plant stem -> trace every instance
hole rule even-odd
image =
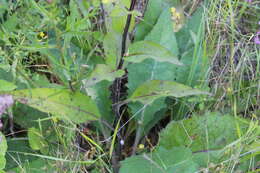
[[[144,105],[141,116],[141,120],[138,121],[138,127],[136,133],[135,139],[132,152],[132,155],[135,155],[137,148],[138,145],[141,138],[142,131],[143,129],[143,125],[144,115],[145,109],[147,105]]]
[[[122,45],[121,52],[121,58],[118,65],[117,69],[121,69],[123,64],[123,58],[126,51],[126,42],[128,34],[128,32],[130,27],[132,16],[131,12],[130,14],[128,14],[125,27],[124,26],[124,30],[122,38],[122,42],[121,47]],[[129,10],[129,12],[133,11],[136,3],[136,0],[131,0],[131,4]]]
[[[122,83],[122,78],[117,78],[114,82],[112,86],[112,100],[114,107],[113,105],[113,110],[115,114],[116,118],[115,117],[115,122],[118,122],[121,116],[120,109],[120,104],[115,104],[118,103],[120,101],[121,95],[121,91],[124,86],[124,83]],[[123,33],[121,45],[121,56],[118,64],[117,69],[122,69],[123,65],[123,58],[126,51],[126,44],[128,33],[129,30],[132,17],[132,15],[130,12],[127,17],[127,18]],[[113,153],[112,158],[112,165],[114,173],[118,173],[119,171],[119,161],[121,158],[121,151],[122,149],[120,143],[120,139],[118,139],[118,144]],[[136,0],[131,0],[131,4],[129,10],[129,12],[133,11],[136,3]],[[122,136],[121,133],[120,136]]]

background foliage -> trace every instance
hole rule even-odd
[[[211,172],[259,172],[259,137],[260,133],[259,124],[259,70],[260,63],[259,46],[256,42],[259,16],[259,1],[250,1],[214,0],[210,1],[162,0],[137,1],[133,0],[92,0],[88,1],[74,0],[18,0],[14,1],[0,0],[0,172],[30,172],[34,173],[49,172],[114,172],[127,173],[143,171],[148,173]]]

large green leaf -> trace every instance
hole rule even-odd
[[[152,80],[163,80],[174,81],[176,76],[176,69],[177,65],[171,63],[161,62],[156,61],[153,59],[146,59],[139,63],[133,63],[127,65],[128,75],[128,94],[132,95],[135,90],[142,84],[147,81]],[[178,50],[177,42],[175,36],[172,26],[171,16],[169,8],[166,8],[160,16],[156,24],[151,31],[145,38],[146,41],[150,41],[160,45],[169,51],[173,55],[177,56],[179,51]],[[135,115],[135,118],[142,121],[144,127],[151,123],[154,118],[155,113],[167,107],[164,102],[164,98],[162,98],[157,100],[152,104],[145,108],[145,110],[140,112],[144,105],[140,103],[133,103],[129,104],[132,114]],[[157,114],[157,117],[162,117],[164,114],[163,110],[160,114]],[[140,115],[143,114],[143,116]]]
[[[182,147],[175,147],[169,150],[166,149],[162,147],[160,147],[155,151],[149,154],[144,154],[139,156],[135,156],[128,158],[125,160],[121,162],[122,166],[120,170],[120,173],[133,173],[140,172],[141,169],[143,173],[189,173],[194,172],[198,169],[198,165],[194,162],[192,160],[192,153],[188,148]]]
[[[172,81],[155,80],[151,80],[144,83],[137,88],[129,99],[132,101],[138,101],[144,104],[150,104],[157,99],[163,97],[172,96],[177,98],[182,97],[193,95],[208,94],[210,94],[197,89],[194,89],[185,85]]]
[[[194,116],[190,119],[179,121],[174,121],[168,125],[166,129],[160,133],[160,143],[159,145],[169,149],[169,148],[173,147],[182,146],[189,146],[193,152],[204,150],[211,150],[220,149],[239,138],[236,124],[237,122],[240,126],[240,131],[245,132],[249,124],[246,120],[239,119],[229,115],[221,115],[218,113],[209,113],[204,116]]]
[[[6,164],[5,153],[6,155],[7,147],[7,143],[4,135],[0,132],[0,170],[4,169]]]
[[[126,59],[126,61],[137,63],[141,62],[146,59],[150,58],[156,60],[154,61],[163,62],[167,62],[178,65],[182,65],[182,63],[177,59],[177,55],[172,54],[169,50],[159,44],[149,41],[138,41],[140,42],[136,42],[129,47],[129,54]]]
[[[61,117],[59,118],[70,120],[76,123],[81,123],[90,120],[99,120],[100,114],[96,105],[90,97],[83,94],[79,92],[73,92],[69,90],[65,89],[38,88],[34,89],[30,89],[20,90],[10,92],[14,97],[18,101],[22,103],[26,104],[43,112],[52,113]]]
[[[44,119],[49,117],[47,113],[42,112],[27,105],[19,103],[18,103],[13,106],[13,108],[14,122],[23,128],[28,128],[35,127],[35,128],[39,127],[39,122],[36,120]],[[51,121],[41,121],[40,125],[42,129],[42,130],[46,131],[47,129],[51,128]]]
[[[230,157],[230,152],[225,152],[224,148],[233,142],[239,139],[239,134],[244,135],[248,129],[249,125],[249,122],[243,119],[236,118],[232,116],[228,115],[221,115],[218,113],[209,113],[203,116],[194,116],[190,119],[179,121],[174,121],[167,126],[165,130],[162,131],[160,135],[159,146],[165,147],[167,149],[171,149],[172,147],[176,147],[185,146],[191,149],[193,153],[193,159],[201,166],[207,166],[207,164],[211,162],[215,163],[219,163],[224,160]]]

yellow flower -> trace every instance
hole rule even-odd
[[[45,36],[44,32],[40,32],[39,35],[41,38],[44,38]]]
[[[52,121],[55,123],[57,123],[59,121],[57,117],[52,117]]]
[[[139,144],[138,148],[140,149],[144,149],[144,144]]]
[[[176,13],[176,9],[177,8],[173,7],[170,9],[172,14]]]
[[[177,20],[179,20],[181,16],[180,13],[176,12],[175,16]]]
[[[182,8],[178,8],[172,7],[171,9],[170,7],[171,14],[171,18],[173,22],[173,28],[174,32],[178,32],[182,27],[184,23],[184,16]]]
[[[228,87],[227,90],[228,93],[231,93],[232,92],[232,88]]]

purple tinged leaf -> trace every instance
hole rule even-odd
[[[260,46],[260,30],[255,34],[254,38],[254,42],[255,44],[259,44]]]
[[[2,115],[5,111],[6,109],[13,105],[14,101],[12,95],[0,95],[0,115]]]

